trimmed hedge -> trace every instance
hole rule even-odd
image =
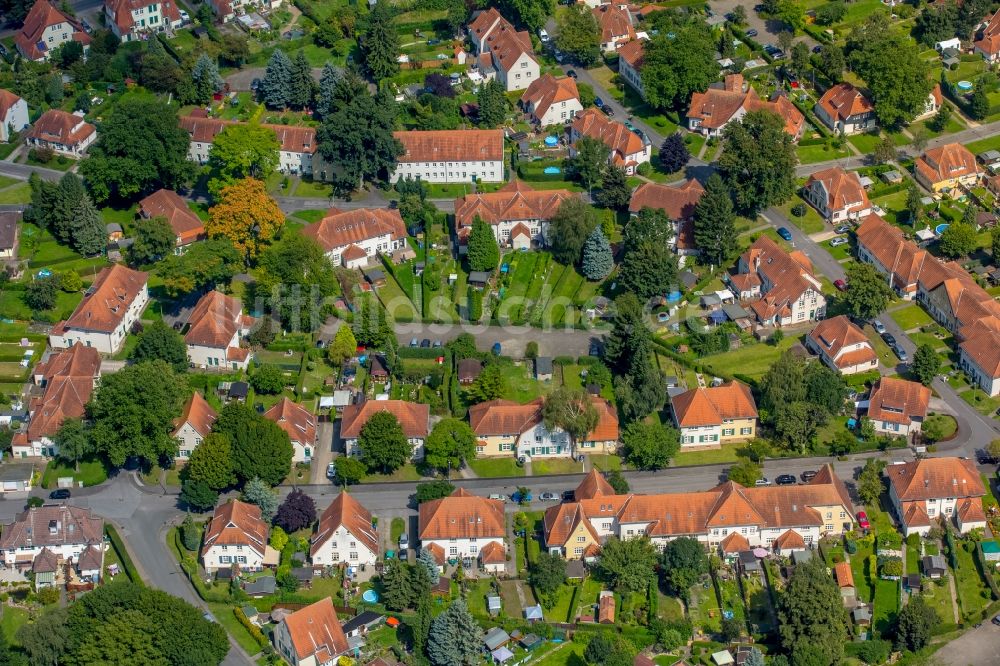
[[[268,640],[259,627],[250,621],[240,607],[234,607],[233,612],[239,622],[248,632],[262,649],[269,644]]]
[[[109,523],[105,523],[105,533],[115,550],[124,571],[132,583],[142,586],[145,586],[115,526]]]

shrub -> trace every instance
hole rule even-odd
[[[796,204],[792,206],[790,210],[793,215],[797,217],[803,217],[806,213],[806,205],[799,203],[801,204]]]
[[[51,148],[45,147],[38,147],[36,148],[32,148],[29,152],[29,158],[34,161],[45,164],[51,162],[55,156],[55,152]]]
[[[235,607],[233,610],[236,617],[239,621],[258,644],[262,648],[268,645],[268,640],[259,627],[250,621],[240,607]]]

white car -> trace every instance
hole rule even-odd
[[[830,240],[830,246],[835,247],[850,243],[848,239],[844,237],[838,237]]]
[[[190,16],[187,11],[183,10],[179,10],[179,15],[184,24],[191,22]]]
[[[540,40],[544,43],[549,41],[550,39],[549,35],[545,29],[540,29],[539,32],[539,36]]]
[[[872,323],[874,330],[880,335],[885,334],[886,330],[885,326],[878,320],[874,320]]]

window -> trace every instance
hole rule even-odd
[[[354,551],[353,551],[349,553],[349,559],[355,561],[359,559],[358,557],[358,553]]]
[[[835,525],[827,523],[825,526],[826,531],[832,531]]]
[[[584,536],[578,536],[577,538],[577,542],[579,543],[583,543],[586,541],[586,537]]]
[[[735,435],[734,434],[734,429],[730,428],[726,429],[723,429],[722,434],[722,435],[727,437]]]
[[[449,555],[454,556],[458,555],[458,548],[453,546],[449,548]]]
[[[752,428],[748,427],[742,427],[740,430],[740,434],[743,435],[748,435],[752,434]]]
[[[582,556],[583,552],[583,548],[579,547],[578,547],[574,549],[574,554],[577,556]]]

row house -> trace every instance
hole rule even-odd
[[[986,518],[981,499],[988,493],[973,461],[964,458],[948,457],[931,457],[903,463],[890,464],[884,469],[888,480],[890,500],[905,536],[915,533],[925,536],[929,530],[941,520],[953,521],[954,526],[963,534],[977,528],[986,528]]]
[[[186,251],[191,244],[206,239],[207,235],[204,224],[181,197],[174,190],[160,189],[140,200],[138,214],[143,219],[150,219],[158,217],[165,219],[176,237],[174,253],[179,255]]]
[[[469,35],[478,56],[477,69],[487,81],[496,78],[503,84],[507,92],[525,89],[540,76],[540,65],[533,51],[530,35],[527,31],[519,31],[494,8],[491,7],[477,15],[469,25]]]
[[[86,150],[97,138],[97,130],[95,126],[84,121],[82,112],[69,113],[58,109],[49,109],[38,118],[25,136],[25,144],[31,148],[47,148],[61,155],[73,158],[82,157]]]
[[[422,460],[424,456],[424,443],[430,431],[429,414],[429,405],[400,400],[369,400],[362,403],[348,405],[343,409],[340,434],[347,455],[358,457],[362,454],[359,439],[365,425],[372,416],[379,413],[386,412],[394,416],[399,423],[412,448],[412,459],[416,461]]]
[[[28,406],[28,427],[15,433],[11,443],[11,456],[20,458],[44,456],[51,457],[59,453],[53,438],[66,419],[85,417],[86,406],[99,380],[101,360],[97,349],[77,343],[67,350],[50,352],[47,359],[37,364],[32,374],[32,382],[42,390],[41,396],[31,397]]]
[[[10,140],[12,133],[20,132],[29,126],[29,112],[27,102],[17,95],[7,90],[0,89],[0,141],[6,142]]]
[[[613,53],[626,43],[636,38],[636,32],[632,24],[631,17],[627,9],[615,4],[605,4],[591,9],[596,20],[600,34],[599,39],[602,51],[606,53]]]
[[[752,394],[748,386],[737,380],[717,386],[695,388],[670,397],[671,410],[674,422],[680,433],[681,450],[696,450],[710,448],[720,448],[722,444],[750,440],[755,437],[758,413]]]
[[[739,257],[735,274],[727,274],[726,280],[735,295],[746,303],[761,325],[779,327],[803,323],[820,319],[825,315],[826,300],[822,293],[821,283],[814,274],[811,261],[800,251],[787,252],[768,236],[761,236]]]
[[[85,570],[99,577],[103,564],[103,556],[106,546],[104,539],[104,521],[88,509],[62,504],[31,507],[16,515],[12,523],[3,525],[0,547],[3,554],[3,563],[6,568],[18,570],[22,572],[29,571],[39,556],[53,557],[56,561],[76,564],[78,569]],[[96,572],[93,564],[80,566],[82,560],[97,561]]]
[[[310,127],[262,124],[259,126],[274,131],[279,144],[279,158],[278,171],[283,174],[313,176],[317,180],[326,181],[328,166],[317,153],[317,145],[315,129]],[[239,122],[206,117],[203,110],[194,110],[189,115],[178,118],[180,126],[188,132],[190,136],[188,159],[202,165],[208,162],[213,141],[225,128]]]
[[[378,208],[361,208],[343,211],[336,208],[330,208],[322,219],[305,227],[302,234],[316,241],[334,266],[343,266],[351,269],[364,267],[381,255],[388,255],[407,246],[407,233],[405,224],[398,209]]]
[[[275,649],[290,666],[331,666],[338,663],[341,656],[349,657],[355,653],[351,649],[341,623],[338,618],[331,598],[328,596],[284,616],[274,629],[273,640]]]
[[[878,369],[878,357],[870,341],[863,331],[844,314],[820,322],[809,334],[806,339],[806,348],[818,355],[823,363],[833,370],[843,375],[848,375]]]
[[[764,548],[787,552],[804,549],[824,536],[838,536],[851,529],[853,505],[846,487],[829,465],[825,465],[809,483],[803,485],[746,488],[730,481],[707,491],[649,495],[630,494],[617,495],[595,469],[588,475],[576,490],[574,500],[548,509],[543,520],[545,545],[549,552],[570,559],[591,559],[597,555],[608,537],[623,539],[646,537],[659,547],[678,537],[692,537],[712,551],[736,541],[743,545],[742,549]]]
[[[670,185],[648,182],[640,184],[634,191],[630,200],[629,211],[632,216],[637,215],[644,208],[662,210],[673,225],[673,237],[668,242],[681,259],[682,265],[685,257],[697,255],[699,251],[695,241],[693,223],[695,207],[704,193],[704,189],[698,180],[691,178],[679,185]]]
[[[917,294],[917,280],[925,261],[936,262],[935,258],[912,241],[905,238],[900,228],[887,222],[878,215],[868,214],[856,231],[858,255],[859,260],[871,264],[888,279],[889,285],[898,296],[911,301]]]
[[[522,181],[514,180],[495,192],[468,194],[455,200],[455,229],[460,243],[459,252],[465,254],[469,234],[474,221],[478,218],[490,225],[500,247],[516,249],[526,249],[547,244],[546,236],[549,220],[555,215],[563,201],[578,195],[564,189],[536,191]]]
[[[292,463],[308,463],[312,461],[317,441],[316,417],[307,408],[283,396],[282,399],[263,414],[264,418],[272,421],[288,434],[293,450]]]
[[[641,96],[645,97],[641,74],[641,70],[644,59],[644,40],[636,39],[623,44],[618,50],[619,59],[618,70],[619,75]]]
[[[116,36],[125,42],[143,39],[145,35],[173,30],[180,27],[183,23],[176,0],[105,0],[104,5],[105,22]]]
[[[583,109],[575,79],[567,76],[557,78],[549,74],[545,74],[526,89],[520,100],[521,107],[525,113],[529,114],[535,123],[543,127],[571,122]]]
[[[604,143],[609,149],[608,161],[612,166],[624,169],[628,175],[634,175],[639,165],[651,161],[651,145],[649,140],[628,129],[624,124],[614,120],[596,109],[590,108],[577,115],[569,129],[570,157],[575,157],[576,153],[575,144],[584,136]]]
[[[935,193],[950,192],[961,187],[970,187],[976,184],[981,173],[975,157],[972,152],[958,142],[949,144],[928,150],[914,161],[914,174],[918,183]]]
[[[850,135],[868,131],[877,127],[877,121],[871,100],[855,86],[849,83],[838,83],[828,89],[814,106],[814,111],[821,122],[834,132]]]
[[[148,287],[148,274],[116,264],[102,269],[70,317],[54,325],[49,335],[49,346],[58,349],[64,349],[78,343],[91,347],[104,354],[113,354],[119,351],[132,328],[139,320],[149,300]]]
[[[372,514],[353,497],[345,491],[339,494],[321,514],[316,532],[310,539],[310,561],[315,566],[337,566],[346,562],[349,566],[374,565],[378,559],[380,554],[379,537]]]
[[[188,459],[192,453],[211,432],[218,415],[205,399],[200,392],[195,391],[185,404],[181,416],[175,419],[172,436],[178,443],[178,453],[176,458],[183,461]]]
[[[187,331],[184,338],[189,362],[195,368],[225,371],[247,370],[252,355],[250,349],[242,345],[255,321],[252,317],[243,314],[241,302],[214,289],[200,298],[189,318]]]
[[[539,398],[525,404],[503,399],[494,400],[472,406],[469,412],[470,425],[477,438],[477,457],[515,456],[519,458],[570,457],[584,453],[602,454],[616,452],[619,438],[619,423],[615,411],[605,399],[592,395],[591,400],[598,414],[598,422],[593,430],[575,443],[569,434],[560,428],[546,429],[542,415],[543,399]]]
[[[261,509],[256,505],[236,500],[231,500],[216,509],[206,527],[201,553],[202,562],[206,572],[211,573],[237,565],[241,571],[259,571],[263,569],[268,548],[269,525],[261,516]],[[277,558],[267,557],[269,563],[272,559],[277,565]]]
[[[463,130],[397,131],[393,136],[403,145],[403,152],[397,160],[397,165],[390,178],[390,182],[411,178],[430,183],[454,183],[503,182],[505,178],[503,129],[489,130],[467,129]]]
[[[82,45],[85,56],[89,48],[91,38],[77,21],[60,11],[48,0],[36,0],[26,16],[22,26],[15,36],[15,46],[21,57],[32,61],[39,62],[47,60],[52,52],[67,42],[76,41]]]
[[[848,220],[859,220],[869,215],[873,210],[866,192],[857,173],[846,171],[838,166],[813,173],[806,183],[803,190],[803,198],[812,205],[827,222],[838,224]]]
[[[932,390],[921,383],[887,376],[879,379],[871,389],[868,400],[867,414],[876,432],[887,435],[907,437],[914,433],[919,433],[928,410]]]
[[[432,554],[440,566],[444,566],[447,560],[454,560],[468,557],[478,559],[483,568],[492,572],[503,571],[506,563],[506,524],[503,500],[489,499],[471,494],[463,488],[458,488],[450,496],[419,504],[418,535],[422,549]]]
[[[776,114],[782,118],[785,131],[797,141],[802,135],[805,125],[805,118],[784,94],[777,93],[769,100],[762,100],[754,88],[746,84],[741,74],[728,74],[722,83],[714,84],[704,93],[697,92],[692,95],[687,116],[688,129],[708,137],[719,137],[730,122],[739,122],[749,111],[769,111]]]

